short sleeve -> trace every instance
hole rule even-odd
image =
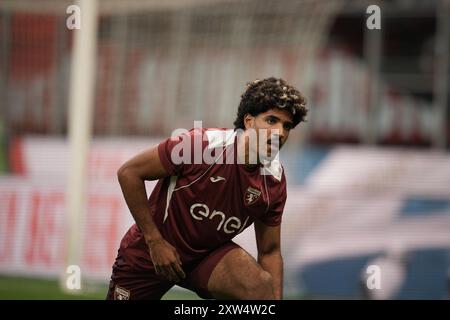
[[[284,169],[283,172],[281,181],[277,181],[272,184],[269,190],[270,194],[270,198],[273,202],[270,204],[269,211],[260,218],[261,222],[269,226],[276,226],[280,225],[282,221],[282,217],[287,197],[286,183],[286,179],[284,173]]]
[[[167,173],[170,175],[176,175],[180,171],[182,167],[182,163],[174,163],[171,159],[171,153],[173,149],[176,145],[182,141],[182,136],[178,136],[173,138],[169,138],[161,142],[158,146],[158,152],[160,160]]]

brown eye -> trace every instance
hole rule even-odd
[[[276,120],[272,118],[267,118],[267,123],[272,125],[273,124],[277,123],[276,122]]]

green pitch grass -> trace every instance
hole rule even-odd
[[[13,277],[0,275],[0,300],[75,300],[104,300],[107,294],[108,286],[105,284],[94,283],[84,284],[84,289],[82,294],[72,294],[64,292],[59,285],[58,280],[53,280],[18,277]],[[162,299],[171,300],[191,300],[200,299],[195,293],[171,289]]]
[[[54,279],[43,279],[20,277],[16,277],[0,275],[0,300],[105,300],[108,288],[107,284],[101,283],[88,283],[83,284],[83,292],[80,294],[72,294],[62,291],[59,285],[58,280]],[[161,298],[164,300],[202,300],[195,293],[185,290],[172,289]],[[286,299],[326,299],[332,297],[317,297],[305,295],[283,297]]]

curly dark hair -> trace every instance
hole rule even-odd
[[[300,123],[306,121],[306,117],[308,109],[306,107],[306,98],[299,91],[282,79],[272,77],[261,80],[257,80],[247,83],[247,89],[242,95],[238,110],[236,119],[233,123],[236,129],[245,129],[244,118],[246,114],[250,114],[253,116],[263,113],[273,108],[279,108],[288,110],[292,116],[294,127]]]

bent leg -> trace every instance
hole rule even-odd
[[[126,260],[121,249],[118,254],[118,255],[114,264],[106,300],[158,300],[175,284],[165,279],[161,276],[156,274],[153,268],[153,265],[149,265],[148,269],[144,269]]]
[[[208,282],[208,290],[215,299],[240,299],[251,300],[274,299],[272,279],[271,275],[262,268],[253,257],[240,247],[238,247],[226,253],[216,266],[212,272]]]

